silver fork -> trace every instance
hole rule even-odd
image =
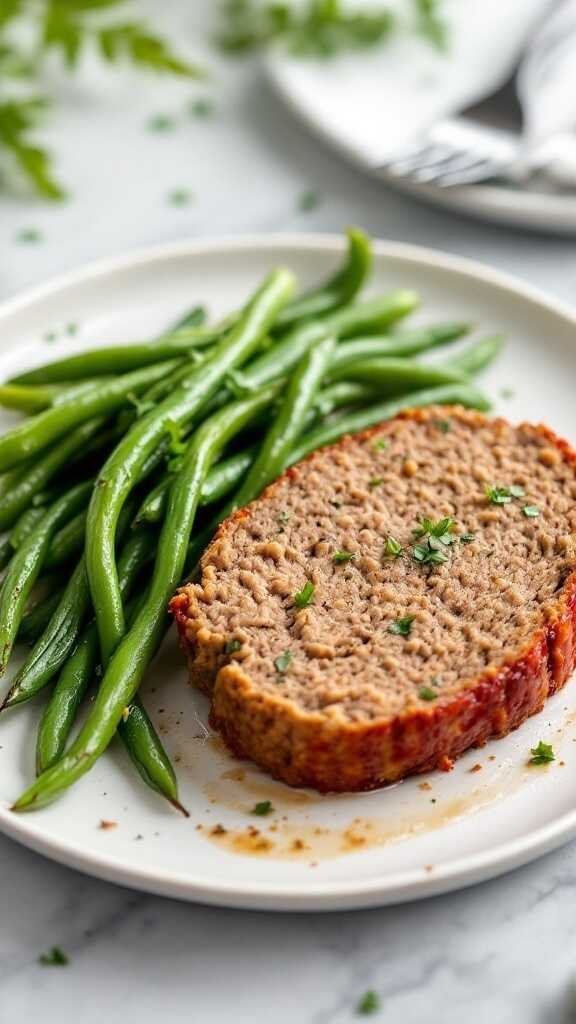
[[[497,178],[517,183],[525,177],[525,169],[520,158],[519,143],[513,133],[474,123],[466,118],[455,118],[440,122],[430,128],[425,137],[390,156],[378,169],[391,178],[405,178],[417,184],[450,187],[484,182]]]

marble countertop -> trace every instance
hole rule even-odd
[[[381,1013],[371,1019],[417,1024],[541,1024],[576,1020],[574,940],[576,936],[576,843],[502,879],[457,894],[402,907],[333,915],[284,915],[226,911],[176,903],[132,892],[65,870],[0,836],[0,1020],[121,1024],[163,1018],[174,1023],[271,1021],[275,1024],[340,1024],[355,1019],[355,1006],[365,990],[374,989],[382,999]],[[86,261],[145,245],[202,236],[247,232],[310,230],[336,231],[353,222],[383,237],[424,244],[491,262],[573,302],[576,291],[576,244],[572,241],[518,234],[438,212],[393,194],[339,161],[288,114],[264,82],[258,67],[221,64],[210,54],[213,77],[206,85],[135,79],[129,73],[103,77],[90,63],[73,89],[56,80],[63,101],[46,132],[59,156],[59,172],[72,191],[69,202],[54,207],[18,197],[0,198],[0,299]],[[207,32],[212,0],[162,5],[166,30],[189,42],[189,52],[204,56],[194,39]],[[212,96],[215,116],[197,121],[185,112],[191,97]],[[56,943],[71,959],[67,968],[39,966],[38,956]],[[146,121],[157,113],[176,118],[175,130],[161,134],[146,130]],[[299,211],[298,198],[310,188],[319,194],[319,205],[307,213]],[[43,235],[35,245],[17,240],[21,230],[33,228]],[[169,195],[176,189],[190,191],[190,203],[173,206]]]

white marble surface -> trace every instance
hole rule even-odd
[[[73,1021],[77,1024],[151,1022],[160,1016],[171,1022],[342,1024],[355,1018],[355,1003],[366,989],[376,989],[383,1001],[379,1019],[414,1024],[538,1024],[571,1021],[570,990],[576,976],[575,940],[576,848],[574,844],[512,875],[458,894],[400,908],[334,915],[262,915],[181,905],[127,891],[71,872],[0,838],[0,1021]],[[67,205],[50,207],[18,197],[0,199],[0,299],[94,258],[153,243],[212,234],[320,229],[338,231],[349,222],[364,226],[377,235],[425,244],[490,261],[572,302],[576,293],[576,243],[516,234],[435,212],[388,193],[333,157],[286,113],[254,68],[224,67],[212,58],[213,80],[204,87],[119,76],[102,78],[90,66],[73,91],[62,82],[63,106],[47,131],[59,153],[61,173],[74,192]],[[210,23],[211,0],[162,5],[165,26],[194,53],[203,49],[193,41]],[[206,123],[183,118],[175,133],[154,136],[142,127],[151,113],[179,113],[189,96],[212,93],[218,114]],[[71,957],[68,968],[39,967],[38,955],[56,943]],[[308,215],[297,211],[297,197],[308,187],[320,192],[322,203]],[[190,206],[173,207],[165,199],[172,189],[186,187],[196,195]],[[29,226],[43,231],[43,241],[37,245],[17,243],[17,232]]]

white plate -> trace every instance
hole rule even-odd
[[[206,731],[206,702],[187,688],[183,663],[171,637],[148,676],[146,701],[176,763],[190,820],[183,819],[142,787],[119,749],[111,751],[70,793],[45,810],[17,818],[8,806],[33,774],[34,726],[39,706],[9,712],[0,717],[0,829],[15,839],[59,861],[103,878],[161,894],[228,906],[287,910],[352,908],[403,901],[454,889],[498,874],[550,850],[576,834],[576,693],[572,683],[514,735],[463,756],[451,774],[436,773],[369,795],[329,797],[295,791],[271,781],[246,764],[233,761]],[[0,356],[2,377],[24,366],[90,345],[152,335],[195,301],[207,301],[215,315],[239,304],[271,265],[290,264],[305,285],[328,272],[339,258],[343,242],[331,236],[272,236],[173,246],[144,252],[69,275],[6,305],[0,313]],[[514,387],[516,397],[497,403],[513,419],[543,420],[574,441],[573,383],[576,378],[575,322],[571,313],[518,281],[476,264],[426,250],[381,242],[377,244],[373,290],[407,286],[420,290],[425,310],[420,319],[469,319],[489,331],[502,328],[510,338],[506,352],[485,383],[495,397],[501,387]],[[541,738],[554,744],[558,760],[548,768],[527,767],[529,751]],[[50,344],[41,338],[47,330],[58,330],[71,321],[79,322],[79,335]],[[250,816],[250,808],[262,799],[272,801],[275,811],[268,819]],[[255,824],[262,836],[248,840],[246,829]],[[217,824],[229,830],[224,837],[209,834]],[[99,829],[101,820],[117,822],[115,828]],[[299,839],[305,849],[293,849]]]
[[[412,121],[416,113],[412,106],[404,109],[395,89],[395,75],[404,70],[409,57],[402,51],[402,63],[398,65],[398,55],[386,49],[382,57],[373,54],[343,58],[338,62],[294,59],[274,50],[267,61],[267,72],[277,91],[296,114],[317,134],[349,160],[385,184],[420,199],[479,219],[547,233],[572,236],[576,234],[576,198],[573,193],[539,191],[529,185],[515,187],[493,184],[483,184],[444,188],[432,185],[423,185],[385,173],[381,166],[394,150],[393,142],[406,144],[404,126]],[[516,139],[510,132],[510,140],[516,144]]]

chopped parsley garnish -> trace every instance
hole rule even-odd
[[[276,517],[276,521],[280,527],[279,532],[283,532],[285,526],[291,518],[291,512],[283,511]]]
[[[522,510],[525,517],[531,518],[537,518],[540,514],[540,510],[538,506],[532,505],[526,505]]]
[[[209,98],[204,97],[202,98],[198,98],[191,101],[188,108],[190,113],[194,118],[203,119],[210,118],[214,112],[214,106],[212,102]]]
[[[166,431],[170,439],[169,450],[172,455],[180,455],[184,453],[187,447],[186,443],[181,440],[181,428],[174,420],[168,419],[165,424]]]
[[[446,517],[436,521],[424,517],[418,527],[413,532],[414,539],[419,539],[427,536],[436,540],[445,546],[451,545],[456,539],[452,532],[455,525],[455,520],[451,517]]]
[[[241,649],[242,643],[237,639],[232,639],[227,642],[225,646],[225,651],[227,654],[231,654],[235,653]]]
[[[274,665],[278,674],[285,674],[292,661],[293,655],[289,650],[286,650],[274,660]]]
[[[433,701],[437,699],[438,695],[432,688],[427,686],[422,686],[419,691],[419,698],[425,701]]]
[[[313,603],[315,591],[315,586],[311,581],[307,581],[301,591],[297,592],[294,596],[294,603],[299,608],[304,608]]]
[[[475,539],[475,534],[471,533],[464,533],[459,538],[460,543],[465,544],[472,543]]]
[[[75,322],[69,322],[66,326],[66,332],[69,336],[73,336],[77,334],[78,330],[78,324]]]
[[[414,614],[393,621],[388,627],[388,632],[395,635],[399,635],[407,638],[411,632],[412,624],[415,618]]]
[[[381,477],[375,477],[369,480],[369,489],[373,489],[377,487],[383,482],[383,478]]]
[[[529,762],[530,764],[539,765],[546,764],[555,761],[555,755],[551,744],[540,741],[536,747],[531,749],[532,756]]]
[[[313,190],[306,190],[298,197],[298,209],[302,212],[310,212],[319,207],[321,201],[319,193]]]
[[[434,426],[441,432],[445,434],[451,431],[452,427],[450,420],[446,419],[438,419],[433,422]]]
[[[373,449],[377,451],[387,449],[389,445],[389,441],[383,438],[377,441],[373,445]]]
[[[274,809],[271,801],[267,800],[256,803],[252,809],[251,813],[260,816],[266,816],[271,813]]]
[[[38,961],[42,966],[65,966],[69,964],[69,958],[59,946],[53,946],[48,953],[45,953],[39,956]]]
[[[344,564],[356,559],[358,557],[356,553],[344,550],[340,550],[335,552],[332,559],[335,564]]]
[[[146,124],[147,129],[152,132],[161,133],[172,131],[175,127],[176,122],[173,117],[165,114],[157,114],[149,118]]]
[[[515,392],[512,388],[508,387],[504,387],[500,389],[500,396],[505,399],[510,399],[515,396]]]
[[[190,190],[183,188],[179,188],[171,191],[168,195],[168,201],[170,205],[177,206],[184,206],[189,204],[192,200],[192,194]]]
[[[381,1006],[381,1002],[379,997],[375,991],[369,990],[363,995],[358,1004],[356,1009],[357,1015],[371,1015],[378,1012]]]
[[[429,538],[425,544],[414,545],[412,552],[414,559],[422,564],[430,564],[435,565],[442,564],[448,561],[448,554],[437,545],[441,542],[434,538]]]
[[[488,485],[485,489],[486,495],[491,503],[498,505],[502,505],[510,503],[513,498],[519,498],[525,496],[525,491],[523,487],[519,485],[513,485],[509,487],[505,486]]]
[[[384,555],[387,557],[399,557],[403,554],[403,549],[400,543],[393,537],[389,536],[386,540],[384,547]]]
[[[17,234],[15,240],[21,244],[37,244],[43,240],[43,235],[38,229],[30,228],[22,228]]]

